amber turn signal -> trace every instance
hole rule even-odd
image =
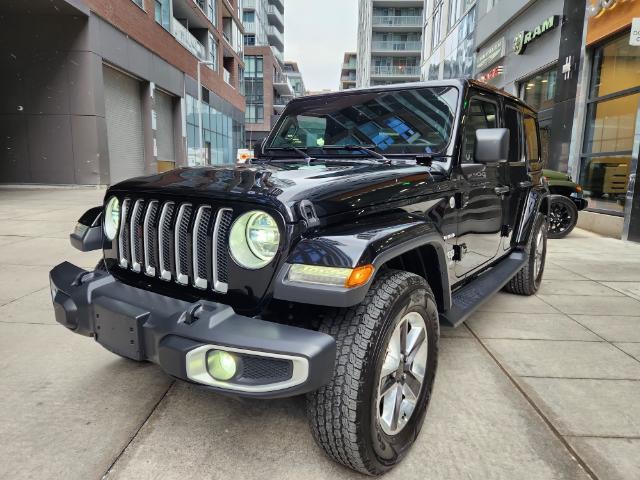
[[[347,279],[345,283],[345,287],[350,288],[356,287],[364,284],[368,282],[372,275],[375,269],[373,265],[365,265],[353,269],[351,273]]]

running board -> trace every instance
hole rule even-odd
[[[454,327],[458,326],[462,323],[478,308],[504,287],[515,274],[522,269],[528,259],[528,257],[523,250],[516,250],[485,273],[452,294],[452,308],[440,316],[442,322],[447,325]]]

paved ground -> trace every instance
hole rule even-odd
[[[0,478],[171,478],[296,478],[364,478],[330,462],[314,444],[306,425],[303,398],[266,402],[229,400],[169,379],[157,367],[119,359],[86,338],[75,336],[55,323],[50,303],[47,272],[55,264],[65,259],[88,268],[95,264],[99,255],[78,253],[69,246],[67,236],[82,211],[101,202],[102,190],[0,190]],[[640,479],[640,247],[576,230],[568,239],[551,242],[545,281],[539,295],[529,298],[500,294],[473,316],[467,327],[443,332],[440,366],[432,405],[420,438],[405,462],[385,478],[413,479]]]

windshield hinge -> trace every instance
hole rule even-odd
[[[302,200],[298,205],[299,211],[308,228],[312,228],[318,226],[320,223],[319,219],[316,213],[315,208],[312,202],[308,200]]]

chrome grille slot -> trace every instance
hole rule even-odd
[[[191,286],[203,290],[211,289],[218,293],[228,293],[228,238],[233,219],[233,210],[229,208],[161,200],[126,197],[122,202],[121,212],[122,218],[118,241],[118,261],[120,268],[167,281],[174,281],[182,285]]]
[[[212,245],[212,281],[214,290],[221,293],[227,293],[228,287],[227,260],[228,256],[226,245],[228,245],[228,235],[232,219],[232,209],[223,208],[219,210],[216,219],[213,232]]]
[[[130,239],[129,228],[129,224],[127,220],[131,200],[127,198],[122,202],[120,228],[118,242],[119,265],[123,268],[128,268],[130,251],[129,245]]]
[[[144,220],[144,239],[143,243],[144,247],[144,259],[145,273],[149,276],[155,277],[158,266],[157,250],[158,240],[156,225],[159,209],[159,202],[155,200],[149,203]]]
[[[143,231],[142,222],[145,202],[142,200],[137,200],[134,204],[132,211],[130,223],[130,235],[131,239],[130,243],[131,247],[131,269],[137,273],[141,272],[143,252]]]
[[[181,284],[185,285],[189,284],[191,252],[189,245],[191,241],[190,228],[189,229],[193,207],[189,204],[182,204],[179,209],[176,221],[174,247],[175,251],[176,281]]]
[[[172,278],[172,258],[173,254],[172,225],[175,208],[175,204],[172,202],[167,202],[163,206],[158,229],[159,258],[160,278],[169,282]]]
[[[208,277],[207,259],[211,258],[207,251],[208,247],[208,231],[211,218],[211,208],[207,206],[202,206],[197,210],[196,218],[194,222],[192,243],[193,247],[192,258],[193,256],[193,266],[194,286],[201,289],[207,289]]]

